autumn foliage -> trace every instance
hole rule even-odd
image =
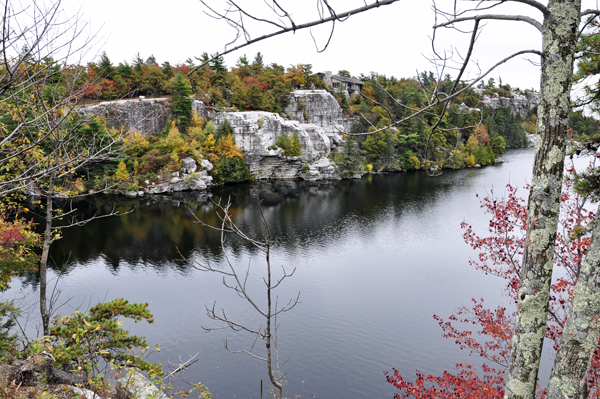
[[[509,363],[515,309],[509,309],[500,306],[492,309],[486,307],[483,299],[472,299],[471,305],[461,307],[446,319],[434,314],[442,330],[443,337],[454,340],[459,347],[486,360],[479,370],[467,363],[457,364],[455,371],[446,371],[440,376],[427,375],[418,371],[415,382],[405,380],[398,370],[386,374],[387,381],[400,390],[394,398],[502,398],[504,394],[504,376]],[[503,278],[506,282],[505,294],[516,303],[520,280],[527,216],[525,201],[518,196],[516,187],[507,184],[505,198],[495,198],[493,191],[481,201],[481,206],[490,216],[487,236],[479,236],[466,221],[461,224],[464,239],[477,253],[477,257],[469,263],[477,269],[489,274]],[[559,343],[569,306],[573,288],[590,243],[588,227],[594,218],[594,213],[584,209],[585,200],[573,193],[571,185],[567,184],[562,196],[561,225],[556,244],[554,266],[559,275],[551,286],[551,298],[546,337],[552,341],[556,350]],[[600,354],[597,347],[587,379],[589,397],[600,397],[598,386],[600,374]],[[539,389],[538,396],[544,398],[545,390]]]

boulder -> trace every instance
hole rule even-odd
[[[122,399],[169,399],[161,390],[156,387],[156,385],[142,374],[135,370],[130,370],[125,377],[121,378],[116,381],[117,387],[117,396]]]
[[[305,173],[300,175],[301,178],[308,181],[329,180],[340,180],[341,178],[334,163],[327,158],[322,158],[309,165],[309,170]]]
[[[214,167],[212,163],[207,160],[203,160],[201,163],[202,168],[203,168],[208,171],[212,170]]]
[[[182,169],[184,174],[190,174],[195,172],[196,170],[196,162],[193,158],[189,157],[187,157],[182,160]]]

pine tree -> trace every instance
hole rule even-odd
[[[191,122],[191,108],[192,100],[189,96],[191,93],[191,89],[182,73],[177,73],[170,83],[170,90],[173,94],[170,100],[171,105],[174,116],[177,118],[177,123],[181,130],[181,131],[185,131]]]

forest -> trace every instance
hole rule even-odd
[[[105,52],[94,62],[66,68],[44,87],[45,100],[66,93],[67,87],[76,88],[74,95],[78,103],[84,104],[143,96],[151,98],[168,97],[175,119],[158,135],[148,135],[135,131],[128,135],[123,142],[125,147],[120,156],[96,164],[86,170],[86,188],[98,190],[117,180],[120,189],[136,190],[145,184],[167,180],[180,166],[182,158],[191,157],[199,163],[208,158],[216,167],[209,172],[218,184],[245,181],[252,179],[243,161],[243,153],[235,144],[228,126],[215,127],[211,122],[192,114],[190,109],[191,99],[197,99],[214,109],[225,112],[258,110],[272,112],[288,118],[284,111],[288,105],[290,92],[297,89],[326,89],[335,97],[344,113],[355,121],[350,133],[344,136],[345,146],[331,156],[343,178],[371,172],[393,172],[419,169],[458,168],[491,165],[507,148],[529,146],[528,134],[535,134],[536,107],[523,116],[505,107],[495,109],[481,106],[481,95],[470,89],[463,92],[446,112],[439,124],[435,116],[442,109],[442,105],[418,118],[406,118],[412,113],[426,106],[435,87],[443,92],[454,83],[449,75],[440,80],[430,71],[411,78],[387,77],[376,73],[354,76],[365,83],[361,95],[348,97],[346,92],[326,85],[314,72],[310,63],[285,67],[276,63],[267,64],[259,52],[251,60],[243,54],[231,68],[226,67],[223,57],[204,54],[198,59],[175,64],[166,61],[160,64],[153,55],[143,59],[138,53],[131,62],[123,61],[115,66]],[[492,78],[478,87],[483,95],[509,98],[523,91],[501,82],[498,86]],[[597,121],[580,113],[572,113],[571,123],[573,134],[584,133],[597,127]],[[284,149],[287,156],[301,155],[297,142],[294,149],[287,148],[294,137],[281,137],[274,146]],[[102,120],[86,123],[94,129],[104,129]],[[46,69],[55,73],[59,66],[46,59]],[[348,70],[339,70],[338,76],[352,77]]]
[[[230,125],[216,125],[192,113],[190,103],[194,98],[221,112],[260,110],[276,113],[284,119],[289,94],[296,89],[324,89],[330,91],[347,116],[358,121],[345,135],[343,147],[331,156],[343,178],[371,172],[395,172],[424,169],[433,175],[443,169],[492,165],[508,147],[528,146],[526,133],[542,135],[557,146],[549,146],[534,169],[530,218],[518,199],[503,203],[484,198],[484,206],[493,213],[491,228],[500,235],[496,241],[478,237],[466,226],[466,241],[499,264],[482,266],[484,271],[507,277],[509,294],[527,311],[532,310],[542,317],[517,314],[506,318],[503,309],[489,311],[474,303],[475,319],[465,317],[466,323],[482,325],[483,335],[491,335],[493,350],[439,319],[446,336],[498,363],[507,359],[512,335],[531,334],[522,325],[533,320],[538,324],[536,335],[565,342],[571,332],[568,315],[586,305],[569,307],[570,295],[588,281],[596,281],[583,259],[591,242],[587,219],[579,216],[583,208],[575,205],[563,251],[576,260],[567,266],[573,278],[559,283],[545,291],[538,290],[538,279],[529,285],[529,272],[536,278],[552,269],[559,204],[570,195],[561,196],[563,163],[566,140],[597,138],[599,122],[581,112],[571,112],[569,101],[563,100],[574,71],[565,67],[567,85],[548,84],[562,100],[537,115],[534,108],[525,116],[514,115],[508,108],[482,108],[479,95],[459,79],[427,72],[406,79],[375,74],[354,76],[365,83],[361,97],[351,98],[318,80],[310,64],[283,66],[266,62],[260,52],[251,60],[241,55],[233,67],[226,66],[222,56],[205,54],[182,64],[160,63],[152,56],[113,64],[106,53],[86,65],[73,65],[51,56],[36,58],[27,46],[2,66],[4,83],[0,90],[1,145],[0,192],[3,196],[0,217],[0,290],[6,290],[14,276],[36,269],[40,277],[39,301],[43,338],[26,343],[12,333],[18,309],[7,302],[1,303],[0,352],[16,382],[31,383],[31,375],[20,369],[22,359],[34,359],[49,379],[59,379],[63,370],[94,374],[101,362],[117,366],[133,365],[155,376],[163,373],[157,365],[147,363],[130,351],[147,348],[146,341],[121,329],[117,317],[153,322],[146,304],[130,304],[122,299],[92,307],[86,314],[79,312],[51,322],[46,277],[51,243],[61,238],[62,229],[87,223],[74,217],[75,210],[55,204],[90,192],[131,189],[167,179],[180,168],[182,159],[209,160],[214,167],[209,172],[218,185],[252,180],[240,148],[236,145]],[[108,129],[103,120],[86,118],[76,111],[79,105],[139,96],[168,97],[174,118],[160,135],[147,135],[142,132]],[[469,367],[460,365],[458,375],[447,373],[440,378],[419,373],[414,384],[395,371],[387,379],[406,396],[460,396],[466,391],[474,397],[502,397],[505,371],[483,367],[484,379]],[[561,34],[573,42],[569,53],[543,57],[542,76],[546,80],[550,61],[571,59],[575,51],[575,29],[544,30],[547,35]],[[597,169],[573,181],[576,195],[593,195],[598,188]],[[487,95],[509,96],[522,91],[489,78],[478,87]],[[274,145],[290,157],[301,155],[297,137],[280,137]],[[574,381],[597,397],[597,354],[587,379]],[[36,194],[35,209],[44,221],[36,227],[29,217],[30,208],[22,201],[27,194]],[[546,223],[555,230],[538,240],[514,239],[506,233],[519,228],[538,238],[545,233]],[[529,306],[539,294],[549,296],[558,315],[547,315],[548,306]],[[440,103],[433,93],[460,92],[450,103]],[[581,147],[570,147],[575,154],[598,150],[592,139]],[[552,113],[561,111],[570,126],[553,125]],[[545,195],[543,184],[552,181],[550,200],[534,202]],[[17,387],[0,384],[1,395],[15,395]],[[535,391],[537,371],[524,373]],[[100,391],[107,388],[101,378],[88,382]],[[535,3],[549,20],[555,12]],[[593,343],[589,355],[593,355],[599,337],[590,334]],[[513,363],[520,363],[522,353],[513,351]],[[523,254],[522,269],[512,258]],[[202,397],[209,395],[201,384],[196,387]],[[339,70],[338,76],[353,76],[348,70]],[[528,242],[536,245],[532,252],[524,250]],[[511,257],[505,257],[505,247],[511,248]],[[48,366],[49,352],[55,366]],[[551,316],[557,323],[545,324]],[[502,218],[507,212],[513,219]],[[593,73],[595,62],[587,71]]]

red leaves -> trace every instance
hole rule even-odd
[[[243,81],[242,83],[246,89],[247,88],[248,88],[255,85],[264,93],[268,91],[268,86],[267,84],[262,82],[251,76],[247,76]]]
[[[418,372],[415,383],[405,381],[397,369],[392,376],[386,372],[387,381],[402,391],[394,395],[394,398],[501,398],[503,393],[505,369],[508,365],[513,328],[514,312],[507,312],[506,308],[489,309],[484,307],[484,299],[474,300],[471,307],[463,306],[445,320],[438,316],[434,316],[442,329],[444,338],[453,339],[460,348],[477,354],[501,367],[496,369],[484,364],[478,372],[470,364],[456,364],[457,373],[444,372],[442,376],[432,376]],[[464,241],[479,253],[470,264],[483,271],[506,279],[506,293],[516,301],[519,286],[527,223],[527,212],[524,199],[518,197],[516,187],[507,184],[505,198],[493,198],[493,191],[481,201],[481,206],[490,216],[487,236],[478,236],[467,222],[462,223]],[[557,277],[551,287],[551,297],[546,336],[554,342],[555,350],[560,339],[576,281],[590,243],[588,227],[595,215],[584,208],[585,201],[573,195],[568,182],[562,196],[561,215],[562,219],[557,236],[554,266]],[[590,397],[600,397],[600,392],[596,387],[600,386],[600,351],[597,347],[587,379]],[[540,390],[537,397],[545,398],[545,390]],[[460,323],[466,328],[458,328],[456,323]]]
[[[387,381],[403,392],[394,394],[395,399],[414,397],[414,398],[473,399],[481,399],[502,398],[504,393],[504,378],[502,377],[503,371],[496,370],[485,365],[482,367],[483,377],[479,377],[478,373],[470,364],[457,364],[456,367],[459,373],[455,374],[445,371],[441,377],[433,376],[417,372],[417,380],[413,383],[404,380],[398,370],[394,370],[393,376],[386,372]]]
[[[485,209],[485,212],[491,214],[488,230],[490,235],[486,237],[478,236],[466,222],[461,223],[461,227],[465,230],[463,238],[472,248],[479,251],[478,260],[469,262],[478,269],[490,274],[501,277],[507,280],[507,292],[510,297],[516,298],[521,268],[521,260],[525,243],[524,238],[526,229],[527,215],[524,199],[517,196],[517,188],[508,184],[506,190],[506,199],[497,199],[493,197],[493,189],[490,195],[481,200],[481,207]]]
[[[512,328],[513,313],[507,316],[505,307],[498,307],[494,311],[483,307],[483,299],[479,300],[472,299],[473,307],[469,308],[463,306],[456,311],[457,312],[449,317],[450,322],[444,322],[442,318],[436,315],[433,316],[439,323],[443,331],[443,337],[454,339],[461,349],[466,349],[470,350],[470,354],[476,353],[485,358],[503,367],[507,367],[510,354],[510,342],[513,333]],[[452,325],[452,321],[474,325],[478,329],[477,334],[481,337],[485,337],[486,341],[482,342],[476,339],[472,338],[472,331],[466,330],[459,330]]]

